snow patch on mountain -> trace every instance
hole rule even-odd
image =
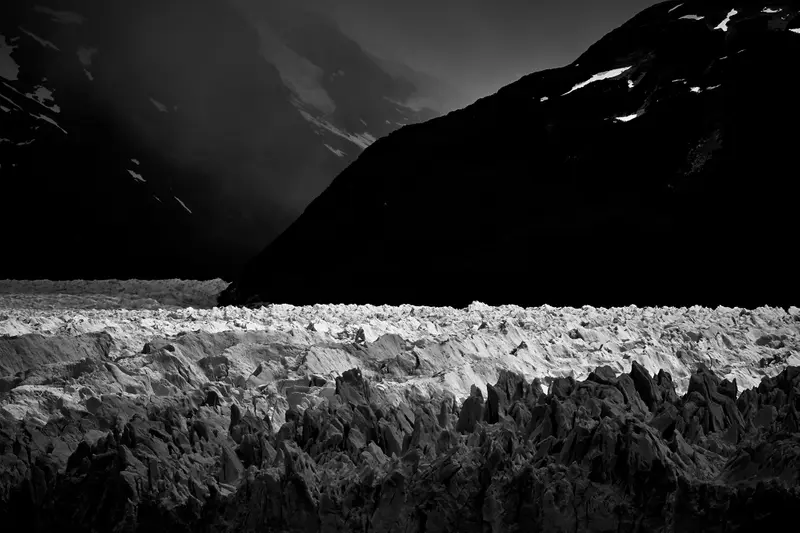
[[[349,138],[352,142],[365,149],[370,145],[374,143],[377,139],[368,132],[361,133],[351,134]]]
[[[151,97],[149,99],[156,109],[164,113],[168,113],[168,107],[160,102]]]
[[[52,125],[61,131],[65,134],[69,133],[61,127],[55,120],[45,115],[41,114],[37,114],[29,113],[30,116],[36,119],[45,121]]]
[[[638,117],[640,115],[638,114],[633,114],[629,115],[616,117],[615,118],[617,121],[626,122],[630,121]]]
[[[19,66],[12,57],[12,54],[15,48],[11,43],[7,43],[5,37],[0,33],[0,77],[10,81],[16,81],[18,78],[19,70]]]
[[[42,14],[50,15],[52,21],[62,24],[80,24],[84,23],[86,19],[84,16],[74,12],[66,11],[57,11],[45,6],[36,5],[34,8],[35,11]]]
[[[564,96],[595,82],[604,80],[616,77],[630,69],[631,65],[626,67],[622,67],[599,73],[595,74],[587,80],[576,85],[561,96]]]
[[[800,28],[793,28],[791,29],[787,30],[794,33],[800,34]]]
[[[8,102],[12,105],[19,110],[22,110],[22,108],[12,100],[6,96],[1,93],[0,94],[0,98],[1,98]]]
[[[727,31],[728,27],[727,25],[730,21],[732,17],[739,13],[736,9],[732,9],[726,16],[727,17],[714,28],[714,30],[718,30]]]
[[[188,208],[184,202],[179,198],[177,196],[173,196],[173,197],[189,214],[193,214],[192,210]]]
[[[142,183],[146,182],[142,175],[132,170],[128,169],[127,170],[127,171],[133,178],[135,180]]]
[[[98,53],[98,48],[86,47],[81,46],[77,50],[77,55],[80,62],[85,68],[91,66],[93,56]]]
[[[79,47],[77,51],[78,58],[80,62],[84,67],[84,72],[87,77],[90,81],[94,81],[94,76],[88,69],[91,65],[93,56],[98,53],[98,49],[89,47]]]
[[[60,113],[60,107],[57,105],[47,105],[46,102],[54,102],[51,90],[43,86],[37,86],[34,93],[23,93],[7,83],[3,82],[3,86],[23,97],[35,102],[51,112]]]
[[[689,14],[691,15],[686,15],[679,17],[679,20],[683,19],[688,20],[695,20],[699,21],[704,19],[704,16],[695,15],[693,14]]]
[[[19,28],[21,32],[27,35],[39,43],[42,47],[46,48],[50,48],[56,51],[61,51],[56,45],[51,42],[44,39],[20,26]]]
[[[333,153],[339,157],[344,157],[346,154],[342,151],[334,148],[327,144],[324,144],[325,147]]]
[[[376,141],[376,138],[367,132],[361,133],[349,133],[341,130],[329,122],[325,120],[318,119],[302,108],[298,107],[299,113],[309,122],[336,135],[346,139],[363,149],[365,149],[370,145]]]
[[[683,3],[681,3],[677,5],[668,10],[667,14],[668,13],[672,13],[671,12],[677,9],[683,5]]]
[[[30,99],[38,103],[49,110],[56,113],[60,113],[60,107],[54,104],[53,94],[51,90],[43,86],[37,86],[34,93],[26,93],[25,96]],[[47,105],[47,102],[53,102],[53,105]]]
[[[763,13],[772,14],[777,13],[781,11],[781,9],[774,9],[765,7],[762,11]]]

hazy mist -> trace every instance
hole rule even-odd
[[[538,2],[523,0],[301,0],[331,14],[348,34],[373,53],[406,62],[410,66],[434,75],[457,87],[464,96],[464,103],[486,96],[526,74],[570,63],[598,39],[624,22],[643,9],[657,3],[653,0],[623,0],[612,2],[598,2],[594,0],[573,0],[557,2]]]

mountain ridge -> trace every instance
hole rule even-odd
[[[657,3],[604,37],[568,66],[531,74],[468,107],[393,134],[368,149],[307,208],[303,215],[253,261],[220,299],[220,303],[273,302],[300,304],[323,302],[450,305],[463,306],[476,299],[490,304],[613,305],[791,305],[800,294],[789,282],[773,287],[772,282],[791,278],[788,270],[755,250],[784,250],[792,240],[793,208],[799,184],[790,178],[792,136],[780,132],[797,117],[789,104],[799,73],[792,59],[800,49],[799,20],[794,2],[689,3]],[[763,113],[766,101],[783,113]]]

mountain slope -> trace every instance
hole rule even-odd
[[[397,132],[374,144],[327,188],[286,231],[249,264],[247,272],[220,297],[220,303],[275,302],[411,303],[433,305],[465,305],[474,299],[492,304],[613,305],[788,305],[799,296],[788,254],[797,236],[797,188],[792,153],[799,135],[791,128],[800,118],[800,109],[795,104],[800,72],[800,19],[796,2],[668,2],[646,9],[596,43],[571,65],[531,74],[464,109]]]
[[[245,0],[115,2],[54,0],[42,5],[13,1],[0,7],[0,172],[6,200],[0,212],[0,223],[9,230],[8,258],[0,267],[0,278],[211,278],[230,275],[282,231],[327,184],[377,138],[430,115],[394,105],[390,100],[404,100],[417,89],[410,82],[393,78],[379,68],[362,49],[327,19],[283,2],[281,15]],[[322,58],[315,50],[335,51]]]

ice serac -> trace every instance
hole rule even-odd
[[[302,216],[253,261],[219,301],[226,303],[268,302],[302,304],[322,302],[463,305],[477,299],[491,304],[612,305],[792,305],[798,301],[800,290],[785,252],[795,239],[796,207],[800,183],[792,177],[800,107],[794,105],[800,72],[799,3],[730,1],[664,2],[648,8],[598,41],[570,65],[529,75],[466,108],[422,124],[406,127],[373,144],[308,207]]]
[[[800,500],[800,453],[795,442],[800,421],[791,399],[800,394],[800,367],[791,367],[736,397],[736,389],[702,364],[692,374],[688,393],[678,396],[667,372],[652,377],[634,363],[628,374],[601,367],[584,379],[557,378],[547,395],[518,375],[505,373],[483,393],[477,386],[459,407],[447,396],[425,396],[412,392],[398,398],[357,369],[345,370],[332,389],[316,378],[280,385],[283,390],[298,389],[311,400],[300,408],[283,408],[285,422],[273,427],[270,405],[283,400],[269,393],[250,399],[223,382],[201,384],[201,376],[191,376],[185,393],[159,391],[142,402],[128,384],[125,394],[81,392],[86,407],[60,401],[62,417],[48,420],[1,420],[0,442],[4,467],[0,495],[0,517],[29,531],[51,531],[57,526],[83,531],[209,531],[486,531],[544,530],[597,532],[640,531],[643,523],[656,532],[749,531],[787,524]],[[185,362],[194,340],[188,339],[144,350],[151,363]],[[112,363],[86,365],[85,372],[106,372],[124,387],[125,375]]]
[[[271,531],[310,532],[524,531],[689,533],[776,530],[792,520],[800,501],[800,419],[796,406],[800,391],[800,309],[650,308],[596,309],[491,307],[477,302],[462,311],[450,308],[346,306],[153,309],[107,297],[108,308],[90,307],[101,296],[91,291],[116,288],[117,283],[71,285],[67,297],[40,284],[35,294],[0,293],[0,522],[10,531],[206,532],[211,533]],[[143,297],[205,293],[212,283],[128,283],[124,286]]]

